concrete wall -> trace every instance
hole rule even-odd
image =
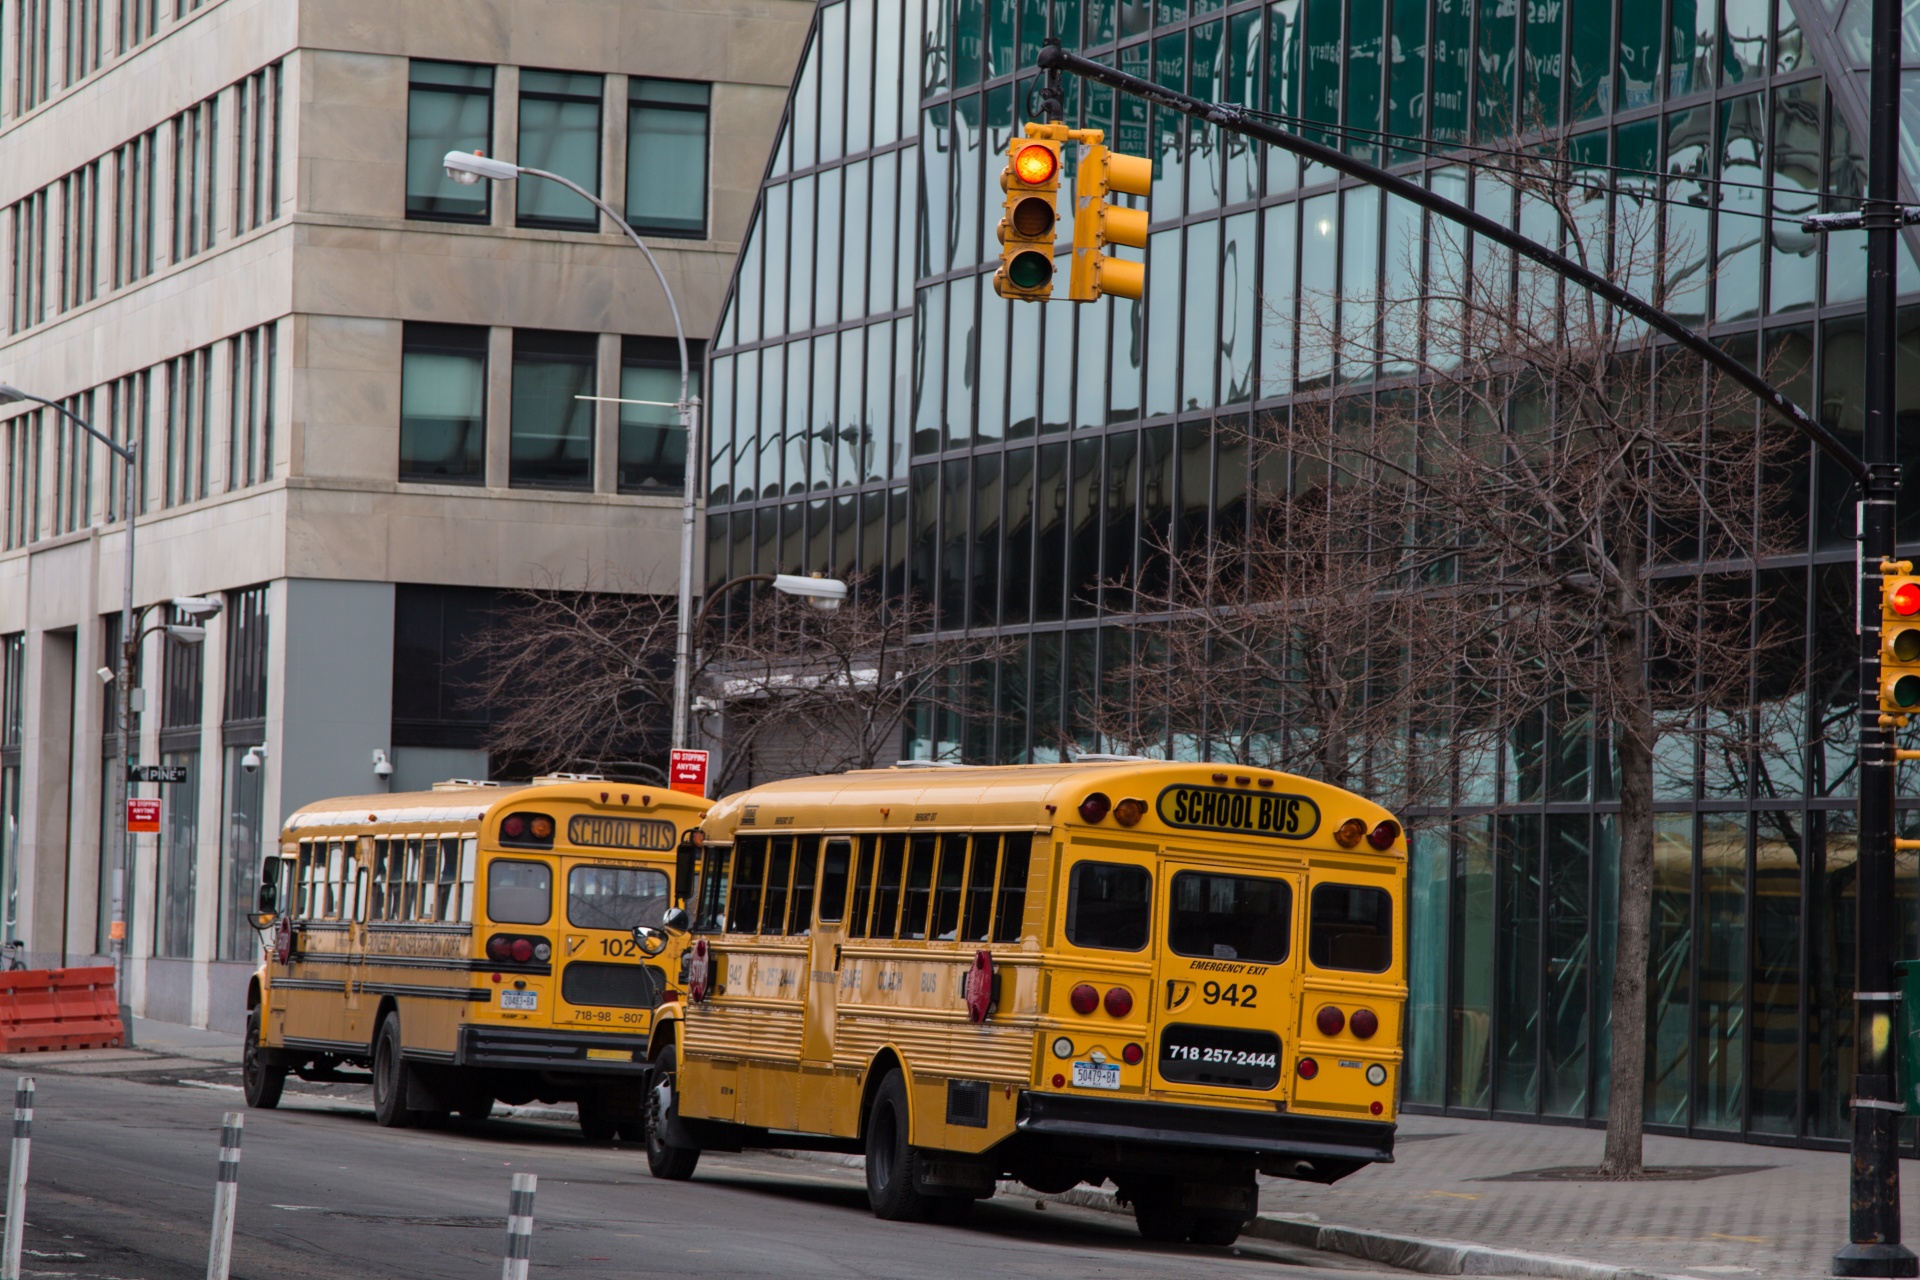
[[[394,594],[392,583],[292,580],[287,585],[284,628],[287,638],[284,711],[277,750],[280,809],[283,814],[320,799],[388,790],[373,772],[372,751],[390,751]]]

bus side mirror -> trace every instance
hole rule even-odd
[[[699,847],[689,840],[683,840],[678,847],[675,878],[674,897],[685,902],[692,894]]]
[[[674,907],[665,913],[662,918],[662,927],[666,930],[672,932],[684,932],[688,928],[689,918],[686,911],[679,907]]]
[[[631,932],[633,941],[638,950],[647,957],[659,956],[668,946],[668,939],[665,933],[659,930],[651,929],[643,925],[635,925]]]
[[[271,916],[277,912],[277,878],[270,862],[264,871],[257,898],[257,907],[260,914]]]

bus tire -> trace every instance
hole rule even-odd
[[[909,1142],[909,1112],[907,1091],[900,1071],[890,1071],[878,1086],[867,1118],[865,1146],[865,1175],[870,1206],[874,1215],[884,1220],[905,1221],[926,1220],[932,1208],[926,1196],[915,1189],[914,1172],[919,1158]]]
[[[402,1059],[399,1015],[391,1011],[382,1022],[376,1037],[373,1056],[372,1086],[376,1122],[384,1128],[406,1128],[413,1122],[413,1114],[405,1108],[405,1068]]]
[[[1244,1224],[1239,1217],[1213,1216],[1203,1215],[1196,1219],[1189,1237],[1192,1243],[1199,1245],[1222,1247],[1233,1244],[1242,1232]]]
[[[249,1107],[264,1109],[276,1108],[281,1099],[288,1071],[277,1059],[277,1055],[259,1044],[261,1013],[257,1005],[248,1013],[242,1067],[244,1097]]]
[[[647,1091],[644,1134],[650,1174],[663,1180],[684,1181],[692,1177],[701,1154],[699,1149],[668,1145],[663,1136],[667,1122],[677,1113],[677,1056],[675,1047],[669,1044],[655,1060],[656,1085]],[[665,1093],[664,1105],[660,1094],[663,1089]]]
[[[1137,1227],[1142,1239],[1157,1243],[1184,1243],[1195,1230],[1196,1218],[1192,1212],[1170,1201],[1176,1198],[1162,1194],[1146,1194],[1134,1196],[1134,1209]]]

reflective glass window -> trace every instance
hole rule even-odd
[[[1294,310],[1296,302],[1296,239],[1299,205],[1289,203],[1271,206],[1264,211],[1264,242],[1262,263],[1261,314],[1263,333],[1260,342],[1263,357],[1258,394],[1264,396],[1284,395],[1292,389],[1295,342]]]
[[[943,444],[948,447],[973,443],[973,416],[979,389],[979,376],[975,306],[980,277],[970,276],[952,281],[947,289],[949,308],[946,331],[948,343],[946,365],[946,403],[943,421]]]
[[[1045,344],[1045,365],[1053,375],[1042,380],[1042,408],[1039,431],[1043,434],[1068,430],[1072,412],[1072,379],[1063,374],[1072,359],[1075,312],[1089,309],[1067,306],[1045,306],[1044,310]]]
[[[883,323],[868,328],[865,332],[867,345],[866,368],[866,415],[862,422],[860,479],[867,482],[886,478],[891,434],[895,418],[895,408],[891,396],[893,382],[892,325]]]
[[[514,334],[509,484],[515,487],[591,489],[592,485],[592,449],[593,403],[577,397],[595,395],[598,335],[522,330]]]
[[[1013,302],[1002,298],[988,286],[979,289],[980,297],[979,337],[977,354],[978,376],[976,438],[981,442],[998,441],[1006,435],[1008,369],[1008,325]],[[1032,354],[1024,351],[1022,357]]]
[[[1799,231],[1799,219],[1818,210],[1822,147],[1820,105],[1825,92],[1817,79],[1791,85],[1774,91],[1773,145],[1773,221],[1768,308],[1772,313],[1813,305],[1816,301],[1821,237]]]
[[[825,334],[813,340],[812,410],[807,427],[809,466],[812,489],[832,488],[835,461],[838,408],[837,364],[840,334]]]
[[[545,863],[498,859],[488,865],[487,917],[495,923],[510,924],[543,925],[549,920],[552,910],[551,868]],[[399,918],[396,911],[375,918]],[[381,878],[376,869],[376,883]]]
[[[874,97],[872,144],[877,147],[893,142],[900,136],[900,116],[902,81],[901,21],[902,11],[913,6],[909,4],[879,2],[875,11],[873,54],[870,65],[854,61],[853,66],[871,65]],[[912,84],[908,92],[917,92],[917,84]],[[856,15],[855,26],[862,25]],[[907,81],[913,81],[918,77],[908,76]]]
[[[805,170],[816,163],[818,156],[819,93],[820,47],[817,39],[809,42],[800,74],[796,80],[790,103],[790,130],[792,142],[792,166],[795,171]]]
[[[1266,107],[1269,111],[1286,116],[1295,116],[1299,113],[1301,52],[1300,47],[1299,0],[1283,0],[1266,8],[1267,21]],[[1291,190],[1297,185],[1299,161],[1292,155],[1269,148],[1266,166],[1266,189],[1270,194]]]
[[[1711,181],[1715,149],[1711,106],[1704,107],[1671,113],[1666,118],[1666,189],[1665,306],[1676,315],[1696,325],[1706,319],[1713,192]]]
[[[462,185],[446,175],[444,155],[454,150],[492,154],[491,134],[493,69],[489,67],[415,60],[409,63],[409,94],[407,123],[406,216],[412,219],[481,222],[489,220],[491,182]]]
[[[1259,107],[1259,74],[1261,63],[1262,13],[1256,9],[1229,18],[1226,53],[1227,75],[1224,90],[1224,100],[1252,107]],[[1262,146],[1236,134],[1222,133],[1217,140],[1223,149],[1224,199],[1229,205],[1255,198],[1259,193],[1259,168]]]
[[[1195,223],[1188,229],[1186,249],[1186,289],[1181,304],[1186,322],[1180,404],[1182,411],[1214,406],[1216,402],[1214,379],[1219,348],[1218,333],[1220,222]]]
[[[707,233],[710,84],[636,77],[629,81],[626,220],[643,234],[700,239]]]
[[[786,347],[769,347],[761,351],[760,400],[757,479],[762,498],[777,497],[781,492],[781,468],[782,464]]]
[[[1756,94],[1723,101],[1719,125],[1720,199],[1717,220],[1716,316],[1723,321],[1757,315],[1764,267],[1761,252],[1764,241],[1765,115],[1762,96]]]
[[[1223,305],[1219,338],[1219,401],[1226,404],[1240,403],[1251,397],[1257,330],[1255,311],[1259,289],[1256,262],[1256,214],[1248,211],[1225,220],[1219,284]]]
[[[836,323],[842,318],[840,298],[843,282],[852,298],[858,299],[858,280],[847,281],[843,278],[840,250],[845,231],[842,199],[844,171],[836,169],[822,172],[817,179],[816,245],[814,250],[813,273],[815,290],[813,323],[819,327]]]
[[[520,80],[517,156],[519,164],[559,174],[589,191],[599,193],[603,83],[601,76],[576,73],[522,70]],[[594,230],[598,227],[598,213],[590,203],[556,182],[539,180],[514,183],[517,225]]]
[[[1078,375],[1075,381],[1076,396],[1074,418],[1075,429],[1083,429],[1098,426],[1107,419],[1108,367],[1109,348],[1107,335],[1114,308],[1105,304],[1080,309],[1078,332]],[[1137,401],[1137,395],[1123,395],[1121,399]]]
[[[1074,442],[1072,450],[1072,474],[1068,494],[1071,510],[1069,515],[1067,589],[1067,617],[1091,617],[1097,608],[1100,581],[1101,519],[1104,507],[1101,480],[1101,441],[1096,438],[1080,438]]]
[[[1067,477],[1067,451],[1064,442],[1040,447],[1035,504],[1035,539],[1033,620],[1037,622],[1059,621],[1062,617],[1065,588]]]
[[[982,174],[984,146],[984,128],[981,99],[976,95],[956,100],[953,105],[951,205],[946,262],[950,268],[966,267],[980,261]]]
[[[865,313],[868,296],[867,274],[878,251],[868,227],[870,162],[861,161],[847,166],[843,172],[845,188],[836,225],[823,226],[823,232],[840,235],[841,242],[837,250],[839,289],[839,305],[835,319],[855,320]]]
[[[1426,78],[1428,54],[1428,17],[1426,0],[1391,0],[1392,37],[1388,45],[1387,131],[1410,138],[1422,137],[1426,130]],[[1413,149],[1398,149],[1389,153],[1390,163],[1397,163],[1413,159],[1421,153]]]
[[[1342,237],[1341,330],[1343,352],[1342,377],[1351,380],[1371,376],[1378,341],[1375,324],[1378,310],[1379,188],[1363,186],[1348,189],[1344,194],[1344,224]]]
[[[871,212],[864,243],[867,275],[866,309],[868,314],[881,314],[894,309],[894,281],[897,253],[896,242],[901,222],[898,193],[899,151],[877,156],[871,161]],[[849,202],[849,219],[857,219],[863,216],[860,210]]]
[[[808,486],[808,467],[811,451],[809,382],[811,370],[812,341],[803,339],[788,345],[786,365],[785,411],[782,430],[783,492],[789,496],[804,493]]]
[[[835,455],[834,472],[837,486],[844,488],[857,483],[865,476],[870,449],[871,419],[863,410],[865,332],[855,330],[840,334],[839,352],[840,356],[838,410],[830,420],[833,438],[831,442]]]
[[[1662,41],[1662,0],[1622,0],[1619,21],[1619,109],[1630,109],[1651,104],[1657,101],[1660,84],[1660,61]]]
[[[847,0],[849,44],[846,64],[853,72],[848,76],[844,100],[846,115],[846,150],[849,155],[866,151],[873,142],[873,95],[877,92],[884,94],[892,90],[892,83],[886,82],[884,88],[877,88],[875,45],[875,0]]]
[[[1330,193],[1303,201],[1299,293],[1299,379],[1309,385],[1327,377],[1332,371],[1332,337],[1336,320],[1339,229],[1339,195]]]
[[[920,253],[918,275],[922,277],[943,273],[952,265],[948,250],[955,234],[949,222],[950,211],[949,160],[953,147],[950,104],[939,104],[923,112],[919,151]]]
[[[941,627],[960,628],[967,626],[968,602],[968,581],[967,558],[969,540],[969,462],[963,458],[949,460],[942,465],[940,502],[941,536],[939,582],[939,615]]]
[[[480,484],[484,479],[487,328],[409,323],[404,328],[401,381],[399,478],[423,482]]]
[[[1345,141],[1345,148],[1349,153],[1373,162],[1381,161],[1383,154],[1368,131],[1382,128],[1382,100],[1385,4],[1380,0],[1349,0],[1345,56],[1345,119],[1350,132]]]
[[[945,400],[943,371],[946,354],[946,286],[935,286],[917,293],[915,317],[914,400],[914,427],[912,453],[916,455],[937,452],[941,446]]]
[[[764,243],[763,296],[764,320],[762,336],[773,337],[790,331],[787,324],[788,254],[792,183],[782,183],[767,187],[763,193],[759,237]]]
[[[623,403],[618,406],[617,486],[619,492],[682,491],[685,481],[686,437],[675,402],[680,399],[680,369],[677,344],[668,339],[624,337],[619,396],[624,401],[650,401],[643,404]],[[699,343],[690,340],[688,395],[701,398],[703,363]],[[725,426],[716,415],[714,427],[716,433]],[[708,409],[717,411],[722,403],[717,399]]]
[[[1005,522],[1004,566],[1001,578],[1001,604],[1003,625],[1025,623],[1030,615],[1030,600],[1034,559],[1034,450],[1029,449],[1010,449],[1004,454]]]
[[[1715,64],[1717,60],[1719,5],[1708,0],[1680,1],[1674,9],[1669,57],[1669,96],[1676,97],[1711,89],[1714,85]]]
[[[813,326],[813,289],[815,254],[816,175],[795,179],[790,185],[790,208],[791,228],[788,289],[787,333],[800,333]],[[829,173],[823,176],[837,180],[838,173]]]
[[[1521,122],[1531,128],[1535,121],[1547,128],[1557,126],[1560,116],[1563,60],[1561,56],[1564,3],[1553,2],[1521,6],[1525,35],[1525,57],[1522,70],[1525,95]]]
[[[1145,413],[1150,416],[1174,412],[1178,405],[1180,320],[1184,305],[1180,284],[1182,243],[1179,230],[1158,233],[1150,237],[1146,294],[1149,323]]]
[[[1612,96],[1612,0],[1569,0],[1571,29],[1569,41],[1569,120],[1578,121],[1599,115],[1605,110]]]
[[[844,2],[822,6],[818,18],[819,48],[819,91],[824,108],[820,116],[818,160],[823,163],[838,159],[844,152],[844,133],[848,92],[847,61],[847,17],[849,6]]]
[[[1769,25],[1772,14],[1772,0],[1725,0],[1725,25],[1722,49],[1722,69],[1727,85],[1756,81],[1764,75],[1768,64]],[[1854,9],[1861,8],[1860,0],[1855,0]]]
[[[1222,203],[1224,170],[1222,151],[1222,136],[1216,128],[1196,121],[1189,121],[1188,212],[1196,212],[1217,207]],[[1191,54],[1189,93],[1206,101],[1219,101],[1224,95],[1225,50],[1222,43],[1225,37],[1224,24],[1218,21],[1194,26],[1190,33]]]
[[[971,599],[969,626],[990,627],[996,623],[996,606],[1001,574],[1001,453],[985,453],[974,456],[971,495],[973,518],[968,595]]]

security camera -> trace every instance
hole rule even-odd
[[[102,666],[95,671],[96,677],[104,684],[112,684],[116,679],[115,673],[111,667]]]
[[[394,768],[386,753],[383,749],[375,749],[372,754],[373,764],[373,771],[378,778],[385,779],[390,778],[394,772]]]
[[[262,766],[266,751],[266,747],[257,745],[249,748],[242,758],[240,763],[244,771],[250,774],[257,772]]]

